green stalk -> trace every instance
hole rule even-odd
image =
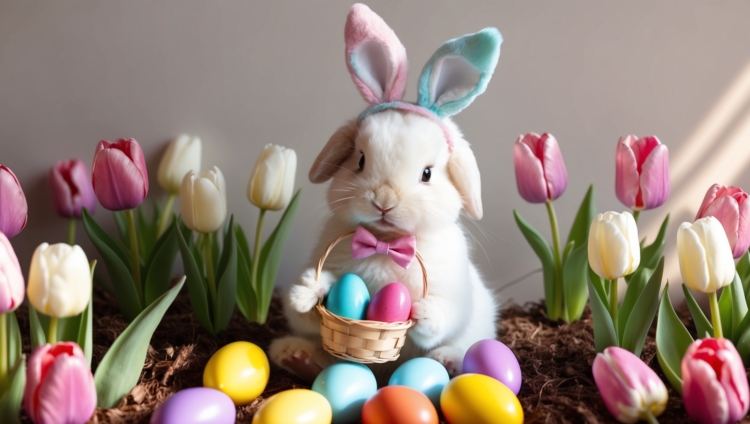
[[[268,304],[265,299],[266,295],[261,284],[259,283],[258,270],[260,255],[262,233],[262,229],[266,210],[261,207],[256,229],[254,249],[252,253],[251,264],[251,281],[256,288],[257,300],[260,304],[256,305],[257,317],[257,321],[261,324],[265,323],[267,314]]]
[[[552,202],[548,200],[546,204],[552,232],[554,253],[555,279],[555,287],[553,295],[553,303],[555,310],[550,313],[552,319],[558,319],[562,313],[563,309],[563,292],[562,261],[558,223],[555,211]]]
[[[723,335],[721,323],[720,311],[717,297],[716,292],[713,292],[708,294],[709,303],[711,312],[711,316],[714,332],[714,338],[718,339],[723,338]]]
[[[610,293],[610,312],[612,320],[615,330],[617,330],[618,326],[617,318],[618,316],[618,280],[620,280],[616,278],[611,280]]]
[[[158,234],[157,238],[161,236],[166,230],[169,222],[169,217],[170,217],[174,202],[176,198],[176,194],[172,193],[169,193],[168,197],[161,215],[158,228]]]
[[[4,394],[8,384],[9,354],[9,343],[8,338],[10,335],[8,328],[7,312],[0,315],[0,395]]]
[[[659,424],[659,422],[656,417],[655,417],[651,411],[647,411],[646,413],[645,420],[646,421],[650,424]]]
[[[47,337],[47,341],[50,345],[54,345],[57,341],[58,330],[57,332],[58,324],[58,319],[55,317],[50,317]]]
[[[126,210],[125,213],[128,227],[130,250],[131,248],[131,267],[136,291],[142,307],[145,304],[144,299],[143,289],[141,281],[141,276],[140,261],[138,245],[138,241],[135,222],[134,215],[132,210]]]
[[[214,311],[216,311],[218,300],[212,254],[212,245],[213,233],[207,233],[203,239],[204,255],[204,260],[207,277],[209,285],[209,289],[214,307]]]
[[[637,225],[639,217],[640,213],[640,210],[633,210],[633,212],[632,214],[634,219]]]
[[[73,245],[75,245],[76,231],[76,218],[70,218],[69,224],[68,235],[68,244],[72,246]]]

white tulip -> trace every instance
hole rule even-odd
[[[29,273],[27,293],[30,302],[36,310],[51,317],[58,318],[64,318],[78,315],[86,308],[91,297],[92,287],[92,282],[89,262],[86,255],[79,245],[72,246],[65,243],[52,244],[42,243],[35,251],[32,258]]]
[[[736,270],[731,247],[722,225],[714,216],[699,219],[693,223],[685,222],[680,225],[677,234],[677,247],[680,270],[684,283],[692,289],[704,293],[712,293],[723,287],[727,286],[733,281]]]
[[[174,194],[178,194],[184,177],[189,171],[200,171],[202,143],[200,138],[183,134],[173,141],[169,145],[163,156],[159,165],[157,177],[159,184],[167,191]]]
[[[636,222],[629,212],[618,213],[610,211],[596,216],[591,225],[588,240],[588,254],[590,266],[594,272],[604,279],[613,280],[632,273],[638,268],[640,261],[640,247]]]
[[[251,203],[264,210],[283,210],[289,203],[293,193],[294,183],[297,161],[295,150],[271,144],[267,144],[259,156],[247,187],[247,196]]]
[[[180,192],[180,201],[182,218],[189,229],[202,233],[213,233],[222,227],[227,215],[227,204],[225,179],[218,167],[214,166],[211,170],[204,171],[197,175],[193,171],[189,171],[184,177]]]

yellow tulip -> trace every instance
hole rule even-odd
[[[247,196],[251,203],[264,210],[282,210],[289,204],[293,191],[297,160],[295,151],[281,146],[267,144],[262,152],[257,161],[247,189]]]
[[[722,225],[714,216],[708,216],[692,223],[686,222],[682,223],[678,230],[677,237],[677,246],[680,269],[684,283],[692,289],[704,293],[712,293],[730,284],[733,280],[736,272],[731,247]]]
[[[629,212],[618,213],[610,211],[596,216],[591,225],[588,240],[588,254],[590,266],[595,273],[607,280],[614,280],[632,273],[638,268],[640,261],[640,247],[637,226],[633,217]]]

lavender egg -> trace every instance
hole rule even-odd
[[[162,403],[151,417],[150,424],[234,424],[236,416],[235,406],[229,396],[218,390],[202,387],[197,387],[179,391]]]
[[[411,312],[411,300],[408,289],[402,284],[398,282],[393,282],[385,286],[374,295],[368,307],[366,316],[368,320],[391,323],[400,322],[404,322],[408,320]]]
[[[471,373],[478,374],[482,374],[494,378],[510,388],[516,396],[520,390],[522,382],[522,376],[520,366],[516,357],[512,351],[504,344],[496,340],[489,339],[479,341],[472,345],[466,353],[463,362],[462,373],[467,374]]]

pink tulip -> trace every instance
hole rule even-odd
[[[750,204],[747,200],[749,195],[737,187],[726,187],[714,184],[708,190],[696,216],[695,220],[708,216],[713,216],[719,220],[725,231],[731,247],[734,258],[739,258],[750,248]]]
[[[621,422],[632,423],[646,419],[648,415],[658,416],[664,411],[668,398],[667,388],[652,369],[642,362],[640,358],[627,350],[617,347],[608,347],[601,353],[597,354],[593,364],[592,372],[601,396],[611,415]]]
[[[4,233],[7,237],[12,238],[23,230],[26,224],[28,208],[25,196],[16,176],[10,169],[3,165],[0,165],[0,232]]]
[[[16,309],[24,299],[25,287],[23,274],[18,260],[13,248],[8,239],[3,233],[0,233],[0,314],[10,312]]]
[[[117,211],[135,208],[140,205],[147,195],[149,186],[148,177],[144,156],[140,146],[135,139],[121,139],[114,143],[107,141],[100,141],[96,149],[92,171],[92,181],[95,194],[101,204],[108,210]]]
[[[531,203],[542,203],[556,199],[562,195],[567,186],[568,178],[562,155],[555,137],[548,133],[540,135],[533,133],[519,136],[514,146],[514,165],[518,190],[522,198]]]
[[[78,345],[72,342],[60,342],[53,346],[46,344],[35,348],[28,360],[27,373],[27,380],[24,395],[24,408],[31,419],[36,424],[67,423],[71,424],[86,423],[92,416],[96,408],[97,396],[93,376],[84,354]]]
[[[639,139],[632,135],[619,139],[616,155],[616,193],[619,200],[628,207],[634,210],[646,210],[655,208],[663,204],[669,196],[670,188],[668,161],[668,148],[655,136],[649,136]]]
[[[50,169],[50,182],[52,187],[53,201],[56,212],[60,215],[67,218],[81,218],[82,208],[86,207],[91,213],[96,205],[96,198],[93,191],[93,187],[89,178],[87,168],[83,161],[76,159],[59,161]]]
[[[737,422],[747,414],[750,403],[750,391],[744,365],[737,351],[730,340],[724,339],[705,338],[694,342],[689,346],[682,360],[681,366],[683,382],[682,387],[683,397],[686,410],[691,419],[704,424],[720,424]]]

